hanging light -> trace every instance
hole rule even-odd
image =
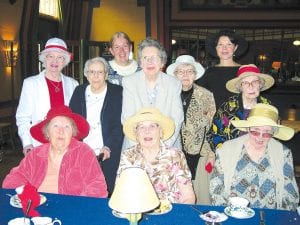
[[[295,40],[294,42],[293,40],[293,45],[298,46],[300,46],[300,40]]]

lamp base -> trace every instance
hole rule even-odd
[[[141,218],[141,213],[131,213],[133,214],[128,214],[127,218],[129,221],[130,225],[138,225],[138,222]]]

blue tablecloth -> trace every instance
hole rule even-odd
[[[112,215],[112,211],[108,205],[108,199],[59,195],[53,194],[44,194],[47,199],[46,203],[38,207],[38,210],[42,216],[47,216],[60,219],[63,225],[116,225],[129,224],[127,220],[118,218]],[[200,225],[206,223],[199,217],[199,213],[190,207],[190,205],[177,204],[173,204],[173,208],[169,213],[162,215],[143,215],[143,219],[138,223],[141,225]],[[297,212],[292,212],[280,210],[270,210],[264,209],[265,213],[265,225],[300,225],[300,218]],[[10,197],[6,194],[15,194],[15,190],[4,189],[0,189],[0,225],[6,225],[8,221],[14,218],[23,216],[22,209],[13,207],[9,204]],[[225,225],[242,224],[248,225],[259,225],[259,209],[255,209],[255,216],[249,219],[237,219],[229,217],[228,219],[221,224]],[[199,205],[193,205],[198,209],[204,212],[211,210],[222,212],[225,208],[221,207],[215,207]]]

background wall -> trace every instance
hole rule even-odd
[[[3,60],[3,49],[2,40],[14,40],[18,42],[19,32],[21,20],[22,13],[23,1],[17,1],[13,6],[7,1],[1,0],[0,3],[0,52],[0,85],[1,89],[0,94],[0,106],[4,101],[4,105],[8,101],[12,100],[12,94],[11,71],[9,67],[5,67]],[[19,66],[18,62],[14,71],[14,96],[18,97],[19,95],[21,83],[21,79]],[[0,117],[5,117],[11,115],[11,109],[4,107],[5,108],[0,107]]]
[[[145,21],[145,7],[137,7],[137,0],[129,0],[123,1],[115,0],[101,0],[100,8],[94,8],[93,13],[91,29],[91,34],[90,39],[94,41],[109,41],[111,37],[115,32],[120,31],[126,32],[134,43],[134,52],[136,56],[138,43],[145,38],[146,34]]]

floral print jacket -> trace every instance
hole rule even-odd
[[[191,185],[191,174],[188,168],[185,157],[182,151],[178,149],[174,148],[169,148],[163,145],[155,160],[150,162],[145,159],[139,144],[127,149],[122,152],[121,157],[119,168],[117,173],[117,177],[125,169],[129,167],[139,167],[145,169],[153,185],[160,200],[168,200],[173,203],[177,203],[179,201],[181,194],[178,187],[178,183],[184,184]]]
[[[212,126],[207,134],[207,140],[211,147],[212,151],[214,151],[218,148],[222,146],[225,141],[238,137],[240,135],[240,131],[236,128],[229,122],[232,120],[242,120],[247,119],[248,114],[244,111],[241,93],[230,97],[227,101],[223,103],[217,111],[213,118]],[[269,100],[261,96],[257,96],[257,103],[270,104],[272,103]]]

